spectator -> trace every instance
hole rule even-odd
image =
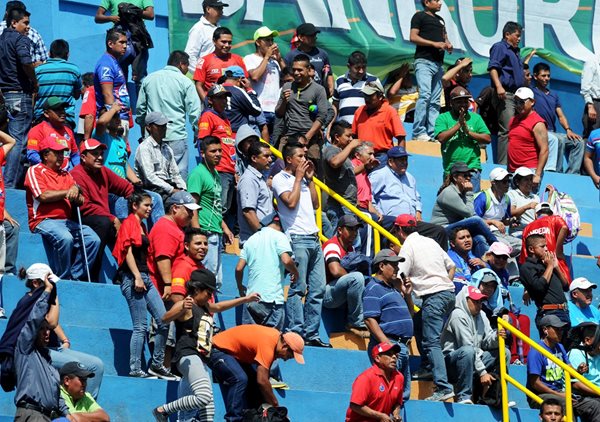
[[[33,113],[32,109],[33,95],[37,90],[38,86],[34,70],[35,63],[31,53],[31,42],[27,35],[30,29],[30,13],[23,8],[8,8],[5,21],[7,26],[0,36],[0,88],[5,105],[11,116],[8,123],[8,134],[16,140],[16,145],[11,154],[7,154],[4,170],[5,185],[7,189],[21,186],[25,173],[25,169],[22,163],[25,162],[27,133],[31,125]]]
[[[444,321],[452,311],[455,305],[454,286],[452,281],[454,277],[455,265],[446,252],[433,240],[420,235],[417,231],[417,222],[415,216],[404,214],[398,217],[396,224],[400,229],[398,233],[398,238],[403,245],[399,256],[405,259],[399,266],[399,272],[400,278],[409,277],[411,281],[415,295],[423,300],[421,307],[422,335],[420,341],[423,352],[432,367],[433,378],[436,388],[432,396],[426,399],[432,401],[444,401],[455,396],[449,383],[440,342]]]
[[[532,192],[534,173],[529,167],[518,167],[513,174],[513,189],[508,190],[508,195],[511,205],[511,215],[518,220],[518,227],[522,228],[535,220],[535,208],[540,201],[539,196]]]
[[[207,233],[196,227],[186,227],[184,234],[184,254],[177,257],[173,263],[172,268],[172,279],[171,302],[176,303],[182,301],[187,296],[186,283],[190,278],[193,271],[205,268],[202,262],[206,257],[208,250],[208,238]]]
[[[197,62],[193,77],[200,100],[204,102],[210,90],[229,66],[240,66],[243,70],[245,78],[248,76],[242,57],[236,54],[231,53],[232,41],[233,36],[231,30],[225,27],[218,27],[213,34],[214,51],[204,56]]]
[[[444,52],[452,53],[453,47],[448,38],[444,19],[436,13],[441,10],[442,3],[434,0],[420,0],[424,10],[416,13],[411,20],[410,41],[416,45],[414,58],[415,72],[417,80],[419,95],[416,106],[413,129],[413,137],[420,141],[429,141],[433,138],[435,122],[439,114],[442,89],[442,84]]]
[[[583,97],[585,103],[582,120],[583,124],[583,137],[586,138],[590,136],[593,130],[600,128],[600,120],[597,115],[600,114],[600,74],[597,69],[600,62],[600,58],[593,56],[584,62],[581,77],[581,88],[580,93]]]
[[[236,280],[240,297],[250,294],[259,294],[259,301],[247,304],[247,312],[243,313],[242,321],[245,325],[254,323],[283,330],[285,317],[284,294],[285,271],[290,272],[292,283],[298,279],[298,270],[292,256],[292,247],[289,240],[282,232],[281,224],[276,214],[272,212],[260,220],[261,228],[249,238],[241,252],[235,271]],[[243,285],[243,275],[245,267],[248,267],[248,276],[247,287]]]
[[[30,42],[30,53],[34,67],[38,66],[48,60],[48,52],[40,33],[34,27],[29,27],[26,35]],[[22,1],[6,1],[5,14],[0,22],[0,35],[9,27],[11,26],[7,19],[9,16],[9,11],[12,9],[20,9],[26,12],[26,6]]]
[[[231,98],[227,105],[226,112],[227,117],[231,124],[232,130],[235,134],[242,125],[249,124],[253,118],[257,118],[261,115],[262,111],[259,100],[256,93],[253,89],[249,79],[246,78],[244,69],[239,66],[231,66],[223,70],[224,75],[218,80],[220,81],[224,78],[223,86],[231,93]],[[263,135],[269,135],[266,131]]]
[[[511,255],[512,250],[509,245],[501,242],[495,242],[490,245],[490,247],[482,259],[486,264],[500,279],[502,287],[508,291],[510,274],[507,269],[508,261]]]
[[[250,145],[255,142],[261,140],[261,138],[256,130],[248,124],[246,124],[241,126],[236,133],[235,145],[236,155],[236,175],[241,178],[243,175],[250,162],[250,157],[248,156]]]
[[[517,105],[515,101],[516,92],[519,88],[527,86],[524,76],[523,62],[520,56],[520,50],[518,46],[521,39],[522,27],[516,22],[508,21],[504,26],[502,30],[503,39],[491,46],[488,67],[492,88],[495,88],[491,100],[497,113],[498,131],[497,149],[495,163],[503,165],[507,164],[507,155],[509,139],[510,122],[513,117],[517,115]],[[518,97],[524,100],[533,100],[533,93],[530,97],[526,96]],[[531,110],[533,104],[528,104],[527,113]],[[515,170],[511,167],[509,171]]]
[[[362,298],[365,285],[365,277],[360,271],[349,271],[344,267],[343,262],[345,256],[355,251],[353,245],[356,239],[359,229],[362,225],[354,215],[350,214],[341,217],[338,222],[336,235],[323,244],[323,253],[325,261],[327,281],[323,303],[324,308],[335,309],[344,306],[345,311],[347,307],[346,328],[349,332],[365,338],[369,338],[369,332],[364,323]]]
[[[508,310],[504,306],[504,297],[508,294],[508,290],[500,287],[501,281],[499,277],[494,271],[489,268],[483,268],[473,273],[471,280],[470,285],[480,290],[487,298],[481,301],[481,309],[484,313],[493,329],[498,329],[497,318],[503,314],[508,314]]]
[[[86,392],[87,382],[89,378],[94,378],[96,373],[86,370],[85,366],[78,362],[73,361],[65,364],[61,369],[59,373],[60,377],[60,395],[64,401],[70,414],[78,414],[77,420],[87,421],[91,420],[99,422],[108,422],[110,419],[108,415],[97,403],[89,392]]]
[[[65,109],[66,113],[66,120],[71,129],[75,128],[77,120],[75,114],[75,101],[80,98],[82,88],[81,73],[78,67],[74,64],[68,61],[69,57],[69,43],[61,38],[53,41],[50,47],[50,58],[47,62],[40,65],[35,68],[35,73],[38,83],[38,89],[33,114],[34,121],[41,118],[44,113],[44,105],[50,97],[57,97],[67,104]]]
[[[6,229],[8,223],[9,229],[14,227],[9,220],[13,220],[5,209],[5,196],[4,181],[1,169],[5,162],[5,158],[8,153],[13,148],[16,143],[15,139],[1,130],[5,128],[0,124],[0,192],[3,192],[0,196],[0,213],[3,217],[3,223],[0,227],[0,276],[8,272],[6,267],[7,259],[13,258],[8,255],[9,250]],[[6,318],[3,307],[1,289],[0,292],[0,319]],[[14,261],[10,264],[14,265]]]
[[[597,288],[596,284],[590,282],[586,277],[578,277],[573,280],[569,287],[570,297],[571,299],[568,303],[568,308],[571,326],[574,327],[586,322],[591,322],[595,324],[600,324],[600,312],[596,306],[592,306],[593,298],[593,292],[592,290]]]
[[[498,337],[506,338],[507,333],[505,329],[493,330],[487,317],[482,311],[482,302],[489,298],[479,289],[473,286],[469,286],[458,293],[456,300],[456,307],[452,311],[444,327],[441,340],[442,342],[445,360],[450,380],[456,383],[457,397],[457,402],[461,404],[473,404],[473,390],[474,378],[478,380],[485,392],[496,379],[492,374],[499,370]]]
[[[370,141],[364,141],[354,149],[351,161],[354,169],[357,187],[357,203],[360,210],[368,212],[376,221],[381,221],[382,215],[373,203],[372,186],[368,175],[373,169],[379,165],[378,161],[375,157],[373,145]]]
[[[223,8],[230,5],[218,0],[205,0],[202,2],[203,16],[192,27],[188,33],[188,39],[186,44],[185,51],[189,56],[189,72],[194,73],[199,64],[201,58],[213,52],[215,48],[213,41],[213,35],[219,21],[223,14]]]
[[[29,168],[25,182],[26,196],[29,218],[29,227],[32,232],[41,234],[50,265],[61,279],[83,280],[87,279],[85,266],[93,266],[99,251],[100,240],[91,228],[85,225],[81,226],[69,219],[74,207],[80,207],[84,201],[84,197],[72,176],[68,173],[61,169],[66,148],[49,136],[39,143],[41,163]],[[85,261],[82,248],[86,248],[87,256],[87,261]]]
[[[551,150],[554,142],[557,146],[555,153],[550,152],[547,164],[545,170],[552,171],[563,172],[563,156],[567,156],[567,174],[579,174],[583,158],[585,143],[580,136],[572,131],[566,116],[563,112],[561,104],[558,95],[547,88],[550,81],[550,67],[546,63],[540,62],[535,65],[533,71],[533,76],[535,83],[532,89],[535,99],[534,109],[545,121],[547,126],[549,146]],[[557,133],[556,128],[556,116],[566,133],[567,134]]]
[[[263,403],[267,403],[272,406],[278,406],[279,402],[273,392],[269,379],[269,372],[276,359],[288,360],[293,357],[299,364],[304,364],[303,350],[304,344],[302,337],[293,332],[282,333],[274,328],[257,325],[241,325],[218,333],[213,338],[213,347],[208,361],[208,365],[216,378],[220,380],[220,386],[226,409],[225,421],[241,421],[245,409],[256,409]]]
[[[320,207],[313,179],[315,171],[312,161],[306,159],[304,149],[294,144],[287,144],[282,152],[286,167],[273,178],[272,187],[284,231],[291,241],[299,275],[298,280],[289,287],[286,305],[286,312],[289,330],[301,335],[308,346],[331,347],[329,343],[323,342],[319,337],[319,328],[322,304],[325,292],[325,268],[322,251],[318,235],[319,230],[316,224],[314,210]]]
[[[352,422],[368,420],[397,421],[402,421],[400,413],[403,403],[403,399],[399,392],[403,390],[405,382],[410,384],[397,369],[398,354],[401,350],[399,345],[382,342],[372,349],[373,366],[361,373],[353,383],[349,407],[346,413],[346,422]]]
[[[137,101],[136,112],[137,116],[136,120],[139,125],[145,125],[146,116],[153,112],[159,112],[166,116],[171,122],[163,141],[171,148],[182,178],[186,181],[188,173],[189,156],[186,125],[185,126],[186,114],[190,123],[195,130],[202,108],[193,83],[185,76],[188,72],[189,64],[189,57],[185,52],[177,50],[171,53],[167,62],[167,66],[147,76],[142,83]]]
[[[16,261],[18,253],[20,226],[19,222],[12,217],[8,211],[9,210],[4,209],[4,218],[3,223],[6,249],[5,258],[4,274],[16,275],[17,272]]]
[[[159,193],[162,197],[164,201],[172,194],[186,189],[186,183],[181,175],[172,149],[169,142],[164,141],[168,125],[172,123],[165,115],[159,112],[151,112],[145,115],[145,126],[148,136],[139,146],[136,151],[135,158],[135,169],[136,173],[140,178],[144,187],[149,190]]]
[[[260,221],[272,213],[274,209],[272,193],[267,184],[265,172],[269,170],[272,160],[272,155],[268,144],[253,140],[248,150],[248,156],[250,160],[250,164],[239,180],[237,188],[237,205],[238,203],[237,219],[240,230],[240,244],[244,244],[252,234],[256,233],[261,227]]]
[[[461,86],[455,86],[446,98],[450,101],[449,111],[441,114],[436,120],[434,137],[441,143],[442,159],[444,171],[444,177],[447,177],[454,163],[459,162],[465,162],[471,171],[471,182],[473,186],[473,193],[480,192],[481,170],[481,146],[490,143],[491,139],[489,130],[480,115],[468,110],[471,93]]]
[[[455,287],[455,293],[458,294],[465,286],[470,284],[472,274],[478,270],[487,267],[487,264],[481,259],[475,256],[472,251],[473,243],[470,231],[466,228],[458,226],[451,231],[449,236],[450,248],[448,251],[448,255],[454,263],[456,268],[453,279]]]
[[[285,61],[288,67],[293,67],[293,63],[296,62],[297,56],[304,55],[309,58],[309,62],[314,68],[314,78],[315,82],[325,88],[328,99],[334,91],[334,79],[328,54],[326,51],[316,46],[317,42],[317,34],[321,32],[311,23],[303,23],[296,28],[296,34],[298,41],[296,49],[291,49],[285,57]]]
[[[280,86],[280,79],[282,70],[286,68],[286,64],[281,55],[278,45],[274,42],[274,38],[279,36],[279,32],[271,29],[263,25],[255,31],[254,35],[255,53],[244,56],[244,63],[247,69],[254,88],[256,92],[270,132],[272,132],[273,125],[275,121],[275,109],[279,98]]]
[[[216,275],[218,288],[222,285],[222,277],[221,248],[223,236],[227,244],[232,244],[234,240],[233,234],[223,219],[221,177],[216,168],[220,164],[222,153],[222,143],[216,136],[205,136],[200,143],[203,160],[191,173],[188,180],[188,190],[199,205],[197,217],[192,219],[192,227],[201,227],[208,235],[209,249],[203,264]]]
[[[96,123],[96,114],[97,110],[96,107],[95,92],[93,82],[94,74],[91,72],[87,72],[82,75],[82,100],[76,134],[79,141],[90,138]]]
[[[600,131],[595,130],[590,133],[588,141],[586,143],[585,152],[583,162],[583,167],[592,180],[594,185],[598,189],[600,189]]]
[[[364,141],[368,140],[373,143],[376,157],[380,161],[380,166],[384,166],[387,160],[387,153],[393,146],[393,138],[396,138],[400,147],[405,147],[405,137],[406,133],[396,110],[391,106],[385,98],[383,88],[380,82],[376,80],[365,84],[361,90],[365,99],[365,105],[358,108],[355,113],[352,125],[352,131],[357,138]]]
[[[389,249],[382,249],[375,256],[372,262],[372,270],[376,272],[371,281],[367,284],[363,296],[363,303],[365,323],[370,333],[370,339],[367,350],[372,361],[373,359],[373,351],[382,343],[395,344],[399,346],[399,354],[397,362],[397,368],[402,374],[405,380],[411,380],[408,346],[413,336],[413,322],[412,318],[414,306],[411,295],[412,287],[409,280],[398,278],[398,264],[404,260]],[[403,398],[407,401],[410,397],[410,382],[406,381],[403,387]]]
[[[559,422],[563,420],[564,414],[564,407],[558,399],[552,398],[548,398],[543,401],[540,408],[540,412],[539,416],[541,422]]]
[[[578,370],[586,379],[596,386],[600,385],[599,372],[600,366],[600,333],[597,323],[589,323],[581,326],[581,345],[570,350],[568,356],[572,366]],[[573,385],[575,394],[584,396],[583,400],[588,400],[588,405],[596,410],[584,416],[580,415],[581,420],[589,419],[594,420],[600,416],[599,410],[600,398],[597,393],[589,388],[581,382],[577,382]]]
[[[442,84],[444,93],[445,105],[442,109],[442,112],[450,111],[451,97],[451,92],[456,88],[462,88],[463,90],[468,92],[468,85],[472,78],[473,64],[473,59],[466,57],[461,57],[455,61],[455,63],[449,67],[442,77]],[[476,113],[478,108],[477,104],[473,98],[469,96],[468,105],[465,111]]]
[[[386,93],[386,97],[393,108],[397,110],[399,117],[402,122],[414,122],[414,111],[419,94],[414,76],[414,69],[408,63],[404,63],[399,67],[388,74],[385,80]]]

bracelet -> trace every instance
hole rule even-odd
[[[572,129],[570,127],[565,129],[566,131],[570,131]]]
[[[70,340],[67,338],[63,339],[61,342],[62,344],[69,343],[70,345]]]
[[[170,286],[173,284],[171,283],[163,283],[164,286]]]

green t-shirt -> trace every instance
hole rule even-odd
[[[463,132],[459,130],[456,134],[441,146],[441,152],[443,161],[444,175],[448,174],[452,165],[457,162],[461,161],[466,163],[470,169],[482,170],[480,158],[481,154],[478,142],[471,138]],[[491,134],[480,115],[469,111],[466,121],[470,131],[482,134]],[[439,115],[435,124],[435,132],[434,137],[437,137],[439,133],[446,131],[456,124],[458,120],[454,119],[451,112],[446,112]]]
[[[102,409],[93,398],[90,393],[86,392],[83,398],[74,403],[72,398],[64,388],[62,385],[60,388],[60,393],[64,400],[66,405],[68,408],[70,413],[90,413]]]
[[[100,6],[109,11],[114,16],[118,15],[118,4],[126,2],[135,5],[143,10],[148,7],[154,7],[153,0],[101,0]]]
[[[219,174],[215,169],[212,175],[204,164],[199,164],[191,173],[188,178],[187,184],[188,192],[199,195],[200,199],[199,205],[203,208],[198,211],[199,224],[202,229],[209,232],[222,233],[221,222],[222,224],[221,185],[221,180]]]

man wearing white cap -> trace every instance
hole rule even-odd
[[[569,314],[572,326],[574,327],[584,322],[592,322],[596,324],[600,324],[600,310],[594,306],[590,306],[593,300],[593,292],[592,290],[597,288],[596,284],[591,282],[584,277],[578,277],[572,281],[569,290],[571,298],[568,304]]]
[[[513,173],[518,167],[525,166],[535,171],[533,182],[535,191],[539,187],[543,174],[543,170],[548,159],[549,150],[548,141],[548,133],[545,120],[532,109],[535,103],[533,91],[530,88],[524,87],[517,89],[514,95],[515,109],[515,116],[510,120],[508,136],[509,145],[508,152],[508,170]]]
[[[513,174],[513,189],[509,190],[508,194],[511,204],[511,215],[520,220],[520,226],[524,226],[535,220],[535,214],[534,210],[540,199],[538,195],[532,192],[534,172],[529,167],[518,167]]]

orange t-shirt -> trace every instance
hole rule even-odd
[[[219,57],[213,52],[203,57],[199,60],[193,76],[193,80],[201,82],[206,90],[210,89],[224,73],[227,68],[233,66],[240,66],[243,70],[246,77],[249,77],[242,57],[236,54],[230,53],[228,59],[223,59]]]
[[[374,113],[369,115],[366,111],[366,106],[359,107],[355,112],[352,126],[352,130],[358,139],[365,141],[369,141],[373,143],[375,153],[385,152],[393,147],[392,138],[400,136],[406,136],[405,130],[399,117],[396,109],[389,105],[388,101],[384,100],[379,110]]]
[[[243,363],[250,364],[255,363],[266,368],[270,368],[275,359],[275,350],[281,333],[277,329],[259,325],[254,324],[250,325],[241,325],[231,328],[219,333],[213,337],[213,346],[231,355],[237,360]]]

